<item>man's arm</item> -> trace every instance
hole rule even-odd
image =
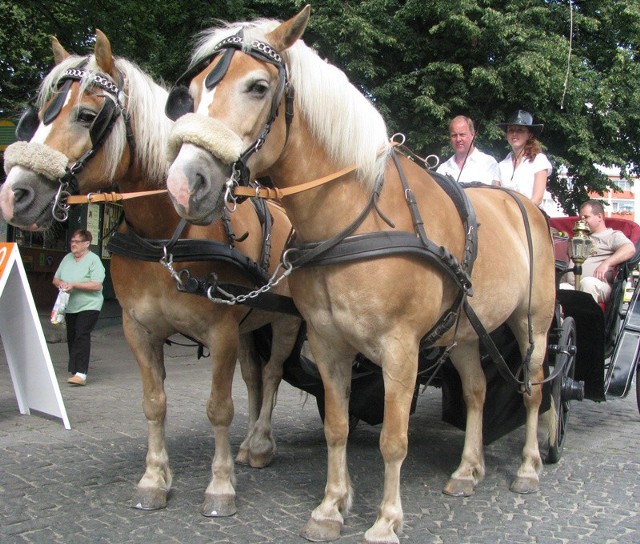
[[[593,276],[601,280],[606,281],[605,277],[607,272],[609,269],[629,260],[635,255],[636,250],[633,243],[625,243],[616,250],[613,254],[603,261],[600,264],[594,271]]]

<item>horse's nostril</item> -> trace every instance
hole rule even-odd
[[[29,210],[34,203],[36,195],[35,195],[34,191],[28,188],[20,187],[14,187],[13,191],[14,201],[14,210],[16,214],[25,213]]]
[[[208,184],[206,177],[202,173],[197,173],[194,177],[191,187],[191,193],[198,198],[202,197],[206,191]]]
[[[28,197],[29,193],[29,191],[24,189],[14,189],[13,194],[14,192],[14,196],[15,202],[19,202],[23,200]]]

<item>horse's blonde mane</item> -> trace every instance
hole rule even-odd
[[[164,114],[164,108],[167,96],[167,90],[156,83],[134,63],[122,58],[115,58],[115,65],[124,80],[124,85],[119,100],[131,117],[130,121],[133,128],[135,145],[135,159],[140,162],[145,177],[149,186],[160,186],[164,184],[167,168],[166,150],[168,137],[172,123]],[[113,181],[116,170],[127,145],[126,128],[123,117],[119,116],[103,146],[108,178]],[[88,58],[72,55],[54,67],[42,82],[38,97],[38,107],[41,108],[56,90],[60,79],[67,69],[76,67]],[[88,64],[82,69],[103,74],[92,54]],[[86,78],[81,84],[82,91],[91,84]],[[113,81],[120,89],[121,83]]]
[[[341,70],[322,59],[302,41],[298,41],[283,53],[290,80],[295,90],[295,114],[302,113],[311,131],[332,159],[341,167],[358,164],[357,175],[365,184],[372,184],[382,175],[387,157],[386,153],[379,154],[388,144],[388,137],[385,123],[381,115],[356,87],[352,85]],[[251,22],[236,23],[210,29],[201,33],[193,53],[190,67],[196,66],[209,57],[221,40],[236,33],[242,27],[245,43],[255,40],[266,41],[266,35],[280,24],[278,20],[259,19]]]

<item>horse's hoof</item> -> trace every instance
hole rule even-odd
[[[250,465],[250,458],[249,449],[247,448],[241,448],[238,452],[235,459],[235,463],[241,465]]]
[[[252,453],[249,449],[240,449],[235,459],[236,464],[247,466],[260,469],[269,466],[275,456],[272,450],[261,454]]]
[[[273,451],[269,451],[261,454],[250,454],[249,463],[251,467],[256,468],[264,468],[268,466],[272,461],[274,456]]]
[[[443,493],[450,496],[461,497],[468,497],[473,495],[475,486],[473,480],[461,479],[450,479],[447,483],[443,489]]]
[[[320,521],[310,518],[301,531],[300,536],[312,542],[320,542],[336,540],[340,538],[342,527],[342,523],[335,520],[324,520]]]
[[[365,532],[365,544],[399,544],[399,539],[396,534],[392,531],[389,532],[385,531],[385,534],[375,534],[378,532],[372,528]]]
[[[531,478],[516,477],[516,479],[512,483],[509,489],[513,492],[521,494],[526,494],[535,493],[539,491],[539,482],[537,479]]]
[[[134,507],[141,510],[157,510],[166,508],[167,504],[167,492],[163,490],[159,489],[143,488],[145,489],[138,489],[134,498]]]
[[[202,505],[201,510],[202,514],[207,517],[225,517],[234,515],[236,513],[235,496],[231,495],[205,495],[205,499]]]

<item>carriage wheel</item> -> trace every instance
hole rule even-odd
[[[551,385],[551,407],[554,411],[550,425],[548,440],[544,462],[548,464],[557,463],[561,457],[566,436],[570,399],[576,397],[571,393],[576,384],[573,379],[575,367],[576,337],[575,320],[571,317],[566,317],[563,322],[558,345],[563,347],[561,352],[556,353],[554,367],[562,366],[563,370],[553,381]]]

